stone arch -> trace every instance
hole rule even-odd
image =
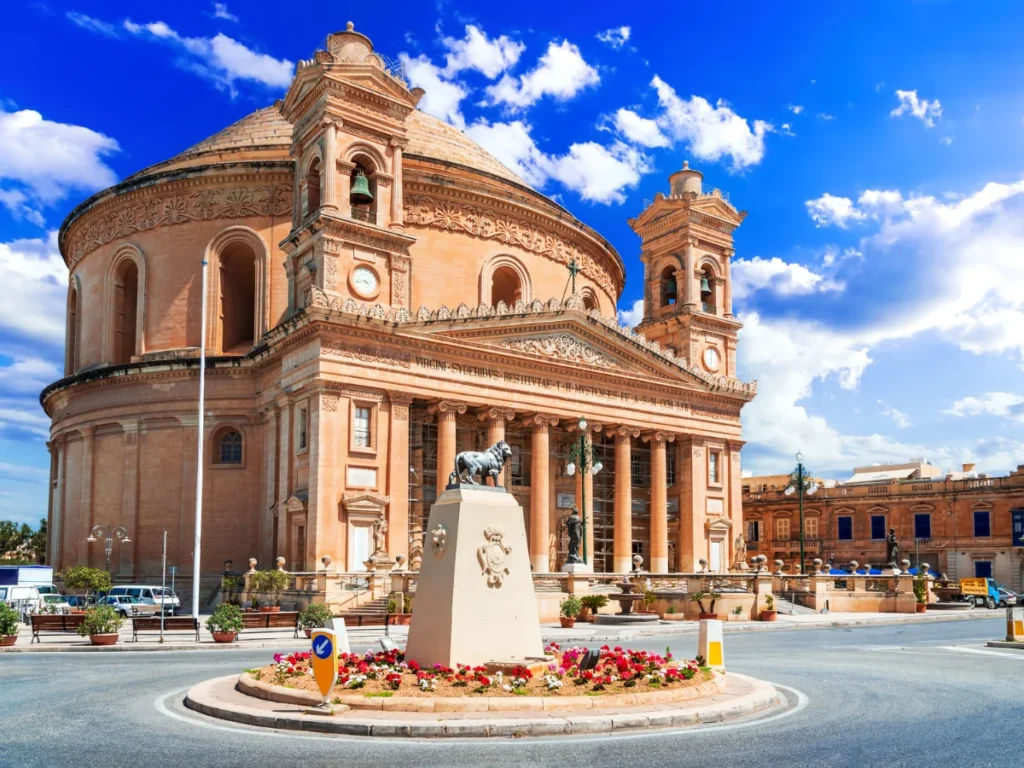
[[[206,250],[206,259],[209,265],[207,310],[208,316],[206,345],[220,353],[246,354],[267,330],[269,295],[269,249],[260,235],[251,228],[243,226],[232,226],[221,231],[212,239]]]
[[[125,244],[117,248],[110,263],[105,282],[105,311],[103,321],[104,358],[115,364],[128,364],[133,356],[141,355],[145,352],[146,282],[146,260],[141,250],[133,244]]]
[[[247,443],[245,431],[241,425],[232,422],[220,423],[212,432],[208,449],[209,463],[216,466],[231,467],[245,467]]]
[[[587,311],[594,309],[600,310],[600,303],[596,293],[590,286],[584,286],[579,291],[582,300],[584,305],[584,310]]]
[[[365,156],[370,162],[370,167],[365,168],[372,173],[381,172],[386,172],[387,164],[385,157],[378,149],[371,144],[361,141],[354,141],[346,147],[345,151],[342,158],[346,163],[354,164],[359,162],[359,155]]]
[[[81,337],[82,293],[81,278],[75,274],[70,276],[67,298],[67,311],[65,357],[65,374],[69,376],[75,374],[80,366],[81,356]]]
[[[718,310],[723,306],[723,298],[721,268],[716,259],[708,254],[704,254],[698,259],[695,276],[698,281],[698,289],[700,293],[701,307],[703,311],[717,314]],[[708,292],[703,289],[703,278],[707,278]]]
[[[507,306],[512,306],[518,298],[528,303],[532,300],[532,285],[529,273],[524,264],[517,258],[508,254],[500,254],[491,258],[484,266],[480,274],[480,302],[488,306],[495,306],[499,300],[504,300]],[[498,279],[499,297],[494,294],[496,275]],[[510,289],[513,294],[517,294],[511,303],[507,300]]]
[[[319,146],[314,145],[307,150],[304,157],[298,186],[300,197],[301,219],[320,208],[322,203],[322,190],[326,183],[325,172],[322,155]]]

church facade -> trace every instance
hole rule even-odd
[[[457,130],[415,109],[420,96],[351,24],[298,67],[287,96],[178,155],[89,198],[68,215],[59,245],[70,270],[65,377],[45,389],[40,399],[51,420],[50,563],[104,565],[103,545],[86,542],[92,525],[122,525],[132,541],[114,548],[111,570],[118,581],[159,577],[162,530],[168,532],[168,562],[191,571],[198,445],[204,445],[202,572],[213,580],[226,566],[255,556],[265,568],[282,555],[289,571],[313,571],[327,555],[338,570],[359,571],[372,551],[374,522],[384,515],[388,554],[417,557],[431,503],[445,486],[457,452],[507,440],[513,451],[502,478],[524,508],[534,572],[558,570],[566,557],[565,519],[574,503],[585,513],[587,557],[597,571],[626,572],[638,553],[652,572],[691,571],[705,558],[713,571],[728,569],[741,526],[740,411],[756,390],[736,377],[737,322],[732,315],[729,272],[733,231],[744,218],[717,190],[706,194],[698,172],[685,167],[631,225],[642,240],[646,317],[637,329],[620,328],[615,310],[626,276],[613,246],[552,200],[538,193]],[[207,268],[206,403],[203,435],[198,435],[197,400],[203,263]],[[568,472],[569,451],[580,441],[579,418],[601,472]]]

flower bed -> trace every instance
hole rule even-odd
[[[401,651],[340,655],[338,680],[332,692],[333,696],[360,694],[367,698],[393,696],[430,698],[481,695],[489,697],[546,697],[638,693],[694,686],[711,679],[711,671],[692,660],[676,662],[667,648],[664,656],[647,652],[602,646],[597,668],[580,673],[579,663],[587,649],[580,647],[562,648],[554,642],[544,649],[549,660],[545,673],[536,675],[523,666],[506,673],[488,674],[483,667],[466,666],[423,668],[413,660],[406,661]],[[309,663],[310,652],[276,654],[272,665],[249,671],[250,677],[262,682],[303,691],[317,691]]]

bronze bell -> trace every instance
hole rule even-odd
[[[670,299],[675,299],[677,295],[677,284],[674,276],[668,279],[666,286],[666,297]]]
[[[706,273],[703,273],[701,278],[700,289],[701,294],[710,294],[711,290],[708,278]]]
[[[350,191],[350,203],[358,205],[372,203],[374,198],[370,190],[367,178],[361,170],[357,170],[354,177]]]

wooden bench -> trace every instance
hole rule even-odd
[[[40,634],[62,634],[75,632],[85,617],[85,613],[75,614],[33,614],[28,614],[32,632],[32,639],[29,643],[40,642]]]
[[[367,626],[376,626],[374,625],[386,626],[388,623],[386,614],[378,613],[361,613],[353,611],[341,614],[345,621],[346,626],[354,626],[358,627]]]
[[[259,612],[243,613],[242,617],[244,630],[260,630],[293,629],[294,637],[298,638],[299,624],[298,626],[299,612],[295,611],[287,612]]]
[[[191,616],[183,616],[179,617],[163,617],[163,628],[165,632],[176,631],[186,631],[194,633],[196,643],[200,639],[199,634],[200,628],[198,619]],[[132,617],[133,642],[138,642],[138,633],[143,632],[159,632],[161,628],[161,616]]]

